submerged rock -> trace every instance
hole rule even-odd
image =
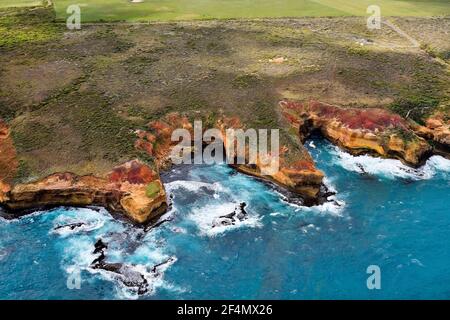
[[[220,226],[224,226],[233,225],[238,221],[243,221],[248,218],[247,217],[247,213],[245,210],[246,204],[247,203],[243,202],[236,206],[236,207],[234,211],[226,215],[221,216],[215,219],[212,224],[212,228]]]
[[[65,225],[57,226],[52,230],[56,231],[64,229],[74,230],[81,227],[85,225],[84,223],[80,222],[76,223],[73,223]]]
[[[142,295],[152,290],[151,289],[149,282],[145,274],[138,270],[136,266],[123,263],[111,263],[106,261],[106,250],[108,247],[100,238],[95,244],[93,253],[99,256],[91,262],[91,268],[106,271],[114,274],[115,278],[128,288],[136,290],[137,294]],[[162,276],[162,271],[176,260],[173,256],[166,260],[150,268],[150,277],[157,278]]]

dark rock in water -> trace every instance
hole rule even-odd
[[[245,220],[247,215],[248,215],[246,211],[245,212],[246,203],[244,202],[242,202],[239,207],[239,209],[236,215],[237,218],[241,221]]]
[[[154,266],[153,265],[152,272],[152,273],[157,274],[159,273],[158,270],[160,268],[163,266],[168,265],[166,264],[170,264],[176,259],[172,257],[171,257],[169,258],[165,261],[161,263]]]
[[[366,172],[362,164],[358,163],[356,163],[356,166],[360,169],[362,173],[366,173]]]
[[[100,239],[95,243],[95,249],[93,253],[95,254],[101,252],[103,252],[105,248],[106,249],[107,249],[107,245]]]
[[[124,283],[123,284],[129,287],[136,287],[138,291],[136,292],[140,295],[145,294],[149,289],[149,285],[147,279],[140,273],[134,270],[130,267],[126,265],[122,265],[118,271],[115,272],[119,274],[124,278],[120,280]]]
[[[103,256],[103,260],[99,261],[95,260],[93,262],[92,268],[99,269],[114,273],[117,275],[117,279],[121,281],[126,287],[136,288],[139,295],[145,294],[149,290],[148,286],[148,282],[146,278],[142,274],[135,270],[133,270],[132,266],[120,263],[109,263],[104,261],[104,254]]]
[[[237,205],[234,211],[226,215],[221,216],[213,221],[212,229],[213,228],[217,226],[223,226],[234,225],[236,221],[236,219],[240,221],[244,221],[247,217],[248,213],[245,210],[246,204],[247,203],[243,202],[241,202],[238,207]]]
[[[150,224],[144,228],[144,232],[146,232],[150,231],[155,228],[160,226],[161,225],[166,222],[169,222],[173,220],[173,217],[169,217],[165,219],[162,219],[152,224]]]
[[[236,214],[236,213],[234,210],[232,213],[222,216],[221,216],[218,218],[229,219],[234,222],[234,217]]]
[[[107,245],[100,239],[95,243],[94,247],[95,247],[93,254],[99,254],[99,255],[96,259],[92,261],[91,266],[92,264],[93,268],[97,268],[99,265],[103,264],[106,257],[105,256],[105,249],[107,249]]]
[[[126,286],[132,288],[136,288],[139,295],[142,295],[146,293],[150,290],[148,281],[143,274],[135,270],[134,266],[121,263],[110,263],[105,261],[106,257],[105,253],[105,249],[107,249],[107,245],[100,238],[95,244],[94,254],[99,254],[99,257],[94,260],[91,264],[92,269],[99,269],[113,273],[118,277],[116,278]],[[163,262],[152,267],[151,272],[155,278],[161,275],[158,269],[164,266],[173,262],[175,258],[171,257]]]
[[[55,231],[57,230],[64,229],[68,228],[67,229],[73,230],[77,228],[81,227],[85,225],[83,222],[78,222],[80,223],[75,223],[59,226],[55,227],[54,229]]]

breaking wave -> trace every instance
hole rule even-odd
[[[417,180],[432,179],[438,172],[450,172],[450,161],[441,156],[433,156],[427,161],[425,165],[419,168],[412,168],[395,159],[385,159],[366,155],[354,156],[334,146],[331,152],[335,157],[337,164],[346,170],[355,172],[361,174],[373,175],[383,177],[389,179],[395,179],[399,178]]]
[[[200,207],[193,208],[192,212],[187,218],[194,222],[199,230],[201,235],[213,237],[226,232],[240,228],[245,227],[255,228],[262,227],[261,217],[259,215],[251,213],[251,209],[249,209],[250,212],[244,220],[235,219],[235,221],[231,224],[225,225],[221,225],[217,222],[220,217],[227,215],[234,211],[236,203],[230,202],[231,203],[213,204],[207,205]]]

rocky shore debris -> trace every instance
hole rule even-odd
[[[167,217],[169,218],[160,219],[154,223],[148,225],[144,228],[144,232],[148,232],[160,226],[164,223],[169,222],[173,220],[173,217]]]
[[[248,218],[247,217],[248,213],[246,212],[245,207],[247,206],[245,202],[241,202],[240,204],[235,207],[234,211],[229,214],[221,216],[217,218],[213,221],[212,228],[220,226],[224,226],[233,225],[238,221],[243,221]]]
[[[52,230],[57,231],[70,230],[72,231],[81,227],[85,226],[85,223],[81,222],[75,222],[77,223],[72,223],[64,225],[57,226]]]
[[[99,256],[91,262],[91,268],[96,269],[103,270],[114,274],[115,278],[127,287],[136,291],[138,295],[142,295],[152,290],[151,289],[148,279],[136,266],[123,263],[111,263],[106,261],[106,252],[108,245],[100,238],[95,244],[93,254],[97,254]],[[154,278],[158,278],[162,276],[162,272],[171,264],[176,261],[176,257],[169,257],[168,259],[150,268],[150,275]]]

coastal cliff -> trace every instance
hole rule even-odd
[[[10,135],[10,131],[5,122],[0,119],[0,203],[4,200],[5,194],[11,189],[10,184],[13,179],[17,169],[18,163],[16,159],[16,152]]]
[[[114,212],[123,214],[139,224],[153,219],[166,211],[167,207],[165,190],[158,176],[151,168],[137,160],[133,160],[115,168],[105,177],[98,177],[91,175],[81,176],[71,173],[56,173],[36,182],[24,184],[18,184],[13,187],[5,188],[0,194],[0,204],[12,211],[19,211],[41,207],[66,206],[81,206],[96,205],[105,207]]]
[[[255,164],[242,164],[230,163],[231,166],[242,172],[276,184],[293,192],[301,196],[307,204],[314,204],[320,202],[321,190],[323,186],[323,182],[324,174],[316,168],[312,159],[306,151],[302,154],[296,156],[292,146],[280,145],[279,152],[279,170],[275,173],[267,175],[263,174],[264,168],[271,160],[271,153],[268,154],[269,159],[262,160],[259,153]],[[156,162],[162,167],[166,167],[170,162],[169,156],[173,146],[178,143],[171,141],[171,133],[178,128],[183,128],[189,131],[193,138],[193,126],[188,118],[177,113],[170,113],[165,118],[148,123],[148,131],[140,130],[136,132],[138,138],[135,145],[138,149],[146,152],[151,156],[156,158]],[[203,131],[211,128],[218,129],[221,134],[221,139],[225,150],[231,150],[230,145],[234,141],[228,141],[225,133],[227,129],[246,129],[238,117],[228,117],[222,115],[213,120],[205,121],[202,123],[209,123],[209,127],[203,128]],[[248,161],[248,145],[246,145],[246,157]],[[231,159],[235,156],[231,154]]]
[[[384,109],[370,108],[366,109],[344,108],[314,101],[304,104],[296,102],[282,101],[280,107],[282,115],[295,130],[297,143],[280,143],[278,152],[269,152],[263,156],[258,152],[255,164],[249,164],[249,146],[245,145],[245,164],[239,164],[235,161],[229,164],[239,171],[276,184],[300,196],[306,205],[318,204],[327,196],[323,184],[324,174],[317,169],[310,155],[301,145],[313,131],[318,131],[329,140],[354,154],[368,153],[390,158],[396,158],[411,166],[419,166],[439,146],[440,150],[448,150],[449,142],[449,129],[448,120],[443,113],[436,113],[426,121],[426,126],[420,126]],[[194,133],[194,126],[188,117],[179,113],[171,113],[159,119],[149,122],[144,129],[134,131],[137,137],[134,147],[148,155],[154,163],[155,170],[136,159],[116,167],[109,173],[104,176],[80,175],[68,172],[56,173],[38,181],[22,184],[13,184],[14,175],[18,167],[14,146],[8,129],[5,123],[0,121],[0,205],[12,211],[26,210],[38,207],[99,205],[122,214],[139,223],[150,221],[162,214],[168,207],[164,187],[157,171],[168,169],[172,163],[170,157],[173,147],[179,143],[171,139],[174,130],[182,128],[188,131],[192,139],[186,147],[195,152]],[[235,140],[229,141],[226,133],[227,129],[241,129],[245,131],[246,127],[238,117],[202,115],[203,124],[207,124],[202,130],[202,134],[208,129],[217,129],[224,150],[233,153],[227,155],[228,159],[236,159]],[[265,170],[275,159],[279,155],[279,169],[267,175]],[[434,141],[434,146],[430,145],[427,140]]]
[[[263,174],[265,167],[269,167],[272,162],[274,156],[273,152],[269,152],[264,160],[259,152],[257,156],[256,164],[232,164],[233,167],[242,172],[259,178],[273,182],[302,196],[307,204],[316,204],[320,202],[320,194],[323,184],[324,174],[316,168],[312,158],[308,155],[295,155],[291,148],[285,145],[280,145],[278,152],[279,156],[279,170],[270,174]],[[225,150],[232,149],[234,153],[236,149],[231,146],[236,142],[227,140],[226,133],[226,129],[232,128],[245,130],[245,127],[238,118],[223,117],[217,121],[216,126],[221,132]],[[249,159],[248,150],[248,145],[246,145],[246,159]]]
[[[313,101],[308,104],[304,104],[296,102],[282,101],[280,107],[284,116],[299,134],[299,138],[303,141],[314,131],[318,131],[329,140],[354,154],[369,153],[388,158],[396,158],[409,165],[416,167],[422,164],[431,154],[432,148],[426,140],[415,133],[410,123],[399,116],[384,109],[372,108],[361,109],[357,108],[343,108],[319,102]]]
[[[450,119],[448,111],[444,110],[438,110],[425,120],[425,125],[423,126],[418,124],[414,122],[411,122],[411,126],[415,133],[420,136],[432,142],[434,148],[434,152],[443,156],[450,158]]]

